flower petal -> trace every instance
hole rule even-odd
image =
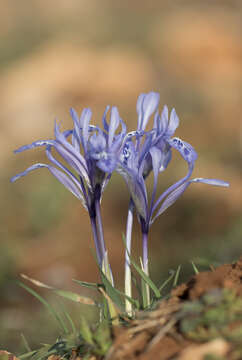
[[[108,147],[110,148],[112,144],[115,132],[117,129],[119,125],[120,121],[119,113],[117,107],[112,107],[111,111],[110,122],[109,130],[108,135]]]
[[[145,197],[145,189],[141,189],[144,185],[139,182],[137,177],[135,173],[133,171],[122,164],[118,164],[120,165],[116,168],[117,172],[121,174],[125,181],[128,187],[131,196],[135,205],[137,213],[146,220],[147,217],[148,210],[147,205],[147,200]]]
[[[145,130],[147,124],[150,117],[157,108],[158,108],[160,97],[159,93],[151,92],[147,94],[146,94],[143,100],[142,105],[143,115],[141,127],[141,130]]]
[[[188,143],[176,137],[172,138],[173,139],[168,140],[168,144],[172,147],[179,151],[179,152],[185,160],[186,161],[193,164],[197,158],[197,154],[193,147]]]
[[[166,135],[169,139],[173,135],[176,129],[179,125],[179,119],[174,108],[173,108],[170,115],[170,119],[168,127],[167,128]]]
[[[89,124],[91,119],[92,113],[90,109],[89,108],[85,108],[82,112],[80,119],[80,125],[82,129],[82,137],[81,135],[82,140],[82,144],[85,152],[87,152],[87,143],[89,135]]]
[[[163,108],[161,115],[161,117],[158,130],[160,132],[158,133],[163,133],[167,130],[168,126],[168,122],[169,118],[168,108],[166,104]]]
[[[40,163],[36,163],[38,164],[35,164],[31,166],[24,171],[16,175],[9,180],[12,182],[14,182],[20,178],[27,175],[30,172],[37,169],[42,168],[46,168],[49,166],[46,164]]]
[[[216,179],[199,178],[195,178],[189,181],[191,182],[202,183],[211,185],[215,186],[228,187],[231,185],[227,182],[222,180]]]
[[[72,135],[72,144],[74,148],[78,151],[80,151],[80,144],[81,140],[80,131],[80,120],[76,111],[72,108],[71,107],[70,112],[71,116],[73,120],[74,125],[74,129]]]
[[[108,112],[110,108],[109,104],[108,107],[107,105],[103,115],[102,120],[104,129],[107,133],[109,130],[109,126],[106,120],[106,117]]]
[[[64,159],[68,162],[70,161],[74,169],[88,181],[88,175],[86,162],[84,158],[66,139],[64,135],[59,131],[59,127],[55,122],[55,131],[56,141],[53,142],[53,144],[56,149]]]
[[[81,200],[84,207],[85,208],[87,209],[87,201],[84,199],[83,192],[86,189],[83,189],[80,183],[74,175],[69,170],[69,169],[64,166],[64,165],[54,158],[51,152],[51,146],[47,146],[46,150],[46,154],[48,158],[54,165],[58,167],[66,173],[71,179],[75,184],[80,191],[80,200]]]
[[[54,142],[54,140],[40,140],[36,141],[30,144],[22,146],[19,148],[15,150],[14,149],[14,153],[19,153],[26,150],[32,149],[39,146],[43,146],[52,145]]]
[[[155,216],[153,218],[151,222],[151,224],[165,211],[172,205],[176,202],[177,199],[181,196],[188,186],[189,186],[190,182],[189,181],[184,183],[169,194],[162,204]]]

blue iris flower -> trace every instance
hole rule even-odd
[[[128,253],[131,249],[131,238],[133,218],[132,214],[135,207],[140,222],[143,239],[143,269],[148,276],[148,235],[150,227],[154,221],[180,197],[190,184],[195,183],[202,183],[217,186],[222,186],[226,187],[230,184],[221,180],[213,179],[199,178],[191,179],[191,177],[197,157],[197,153],[190,144],[176,137],[173,137],[175,131],[179,124],[179,119],[174,109],[172,110],[169,119],[168,108],[165,106],[160,116],[158,112],[159,94],[152,92],[147,94],[141,94],[138,99],[137,104],[138,122],[137,131],[133,133],[135,140],[128,138],[123,149],[123,156],[117,169],[126,181],[131,197],[129,208],[126,231],[126,242]],[[158,180],[159,173],[163,172],[167,167],[171,160],[172,154],[172,150],[177,150],[188,165],[188,171],[185,177],[181,179],[167,189],[156,199]],[[153,188],[150,203],[145,181],[152,170],[153,172]],[[146,132],[146,127],[150,118],[155,112],[153,129]],[[126,272],[129,273],[129,253],[126,257]],[[127,292],[130,297],[131,290],[127,288]],[[127,282],[129,281],[130,275],[127,275]]]
[[[24,171],[14,176],[11,180],[13,182],[32,171],[41,168],[46,168],[75,196],[79,199],[84,207],[89,213],[91,221],[96,248],[98,260],[101,266],[106,253],[101,220],[100,207],[101,196],[117,164],[121,146],[126,133],[126,126],[120,117],[116,107],[112,107],[110,113],[110,122],[108,125],[106,117],[110,107],[108,106],[105,111],[103,117],[103,130],[97,126],[90,125],[92,113],[88,107],[84,109],[80,117],[73,108],[70,112],[73,122],[73,129],[61,132],[59,126],[55,121],[55,127],[54,132],[55,136],[55,140],[42,140],[33,142],[32,144],[23,146],[16,150],[15,153],[19,153],[26,150],[41,146],[45,147],[47,157],[51,164],[38,163],[31,166]],[[53,153],[53,149],[58,153],[64,162],[57,160]],[[116,135],[116,131],[121,123],[121,132]],[[97,231],[97,220],[99,231]],[[71,136],[71,141],[68,140]]]

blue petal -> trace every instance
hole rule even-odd
[[[147,218],[148,212],[147,203],[147,199],[145,196],[146,190],[144,187],[144,183],[142,183],[138,180],[137,176],[132,170],[121,164],[117,168],[117,172],[121,174],[125,181],[128,187],[131,196],[133,200],[138,214],[145,219]]]
[[[77,113],[76,112],[72,107],[70,110],[70,112],[73,120],[74,126],[74,128],[72,136],[72,144],[76,150],[80,151],[80,144],[81,140],[80,131],[80,120]]]
[[[161,164],[162,158],[162,154],[160,150],[156,147],[152,147],[149,151],[150,154],[152,159],[152,164],[154,175],[154,181],[152,195],[150,208],[152,209],[154,204],[155,196],[157,188],[158,178],[159,171]]]
[[[110,149],[114,136],[115,132],[117,129],[119,125],[120,121],[119,113],[117,107],[112,107],[111,111],[110,122],[109,130],[108,135],[108,146]]]
[[[108,173],[112,173],[115,169],[117,165],[117,160],[116,156],[110,154],[106,154],[106,156],[105,157],[100,159],[96,164],[103,172]]]
[[[83,206],[87,209],[83,196],[77,187],[69,177],[63,172],[59,170],[52,166],[47,166],[49,170],[57,179],[60,182],[75,196],[82,202]]]
[[[173,108],[170,115],[170,119],[168,127],[166,133],[166,135],[169,139],[172,136],[179,125],[179,119],[174,108]]]
[[[102,152],[106,149],[106,140],[100,128],[98,134],[94,133],[90,138],[88,142],[88,149],[91,157]]]
[[[195,178],[189,181],[191,182],[202,183],[211,185],[215,186],[228,187],[231,185],[227,182],[222,180],[216,179],[199,178]]]
[[[48,168],[48,165],[42,163],[39,163],[35,164],[31,166],[24,171],[16,175],[9,180],[12,182],[14,182],[20,178],[26,175],[30,172],[37,169],[42,168]]]
[[[87,109],[84,109],[81,115],[80,122],[82,129],[82,142],[84,150],[87,154],[87,143],[89,135],[89,124],[91,119],[92,113],[90,109],[89,108],[85,108]]]
[[[106,120],[106,117],[108,112],[110,108],[110,106],[108,105],[105,110],[102,118],[103,126],[105,131],[108,132],[109,130],[109,126]]]
[[[176,137],[169,140],[168,141],[169,145],[171,146],[180,152],[180,153],[185,160],[186,161],[193,164],[197,158],[197,154],[193,147],[188,143]]]
[[[141,128],[143,130],[145,130],[147,124],[150,117],[158,107],[159,103],[160,97],[159,93],[151,92],[145,95],[142,105],[143,115],[143,116]]]
[[[89,186],[90,186],[88,172],[85,159],[84,158],[66,139],[64,135],[59,131],[59,128],[57,124],[55,124],[55,131],[56,141],[52,144],[55,148],[64,159],[65,160],[77,171],[79,175],[84,177],[88,185]]]
[[[14,153],[19,153],[26,150],[32,149],[39,146],[43,146],[52,145],[54,141],[52,140],[40,140],[36,141],[28,145],[25,145],[15,150]]]
[[[77,179],[72,172],[56,159],[53,156],[51,152],[51,146],[48,146],[46,149],[46,154],[48,158],[54,165],[58,167],[66,173],[76,185],[79,189],[82,193],[83,192],[83,188],[82,188],[80,183]]]
[[[154,217],[151,222],[152,223],[165,211],[172,205],[176,202],[179,197],[181,196],[188,186],[189,186],[190,182],[189,181],[184,183],[169,194],[162,204],[160,208]]]
[[[159,169],[159,173],[160,172],[164,171],[167,167],[169,163],[170,162],[172,157],[172,153],[170,149],[171,148],[166,148],[162,151],[161,164]]]
[[[159,130],[159,133],[163,133],[167,130],[168,126],[168,122],[169,116],[168,111],[168,107],[165,105],[163,108],[161,115]]]

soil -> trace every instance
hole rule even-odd
[[[182,284],[173,290],[169,300],[161,302],[155,310],[147,313],[137,314],[138,319],[133,321],[128,329],[115,329],[114,334],[114,342],[106,359],[111,360],[149,360],[153,359],[160,360],[194,360],[205,359],[209,355],[208,359],[242,359],[242,256],[238,262],[221,266],[208,272],[203,272],[194,276],[186,283]],[[207,316],[209,312],[227,308],[230,313],[229,317],[224,312],[215,319],[216,325],[209,323]],[[190,327],[194,318],[200,326],[194,328],[190,331],[184,328],[186,321]],[[225,301],[222,294],[233,294],[233,299],[229,302],[230,306]],[[190,310],[196,306],[200,306],[200,311],[193,310],[184,313],[184,306],[190,306]],[[232,329],[236,331],[237,337],[234,341],[230,337]],[[231,307],[237,302],[237,309],[231,317]],[[202,315],[206,318],[205,323]],[[220,322],[218,327],[218,318]]]
[[[203,272],[193,276],[188,282],[180,285],[172,290],[169,299],[160,301],[154,310],[150,311],[137,313],[135,318],[125,327],[113,327],[113,343],[106,356],[105,360],[227,360],[242,360],[242,256],[236,263],[224,265],[207,272]],[[0,360],[15,359],[8,353],[0,352]],[[75,348],[70,360],[82,360]],[[48,360],[61,360],[61,355],[51,355]],[[91,356],[88,360],[104,360],[102,357]]]

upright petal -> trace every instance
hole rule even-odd
[[[108,132],[109,130],[109,125],[108,125],[106,117],[107,117],[107,114],[110,108],[109,104],[107,107],[106,105],[106,108],[104,112],[102,120],[103,124],[103,126],[104,130]]]
[[[163,108],[161,115],[161,117],[159,125],[159,133],[163,133],[167,130],[168,126],[168,122],[169,118],[168,108],[166,104]]]
[[[172,136],[179,125],[179,119],[174,108],[173,108],[170,115],[170,119],[168,127],[167,128],[166,135],[169,139]]]
[[[70,110],[70,113],[73,120],[74,126],[74,128],[72,136],[72,144],[79,152],[80,150],[80,144],[81,140],[80,131],[80,120],[77,113],[76,112],[72,107]]]
[[[109,130],[108,135],[108,147],[110,148],[112,144],[115,132],[117,129],[119,125],[120,121],[119,113],[117,107],[112,107],[111,111],[110,122]]]
[[[89,124],[91,119],[92,113],[90,109],[88,108],[87,108],[83,110],[80,120],[82,129],[82,134],[81,139],[82,137],[82,143],[85,153],[87,153],[87,145],[89,134]]]
[[[156,110],[158,108],[160,97],[159,93],[151,92],[147,94],[146,95],[142,103],[143,117],[141,126],[141,130],[145,130],[147,124],[150,117]]]

